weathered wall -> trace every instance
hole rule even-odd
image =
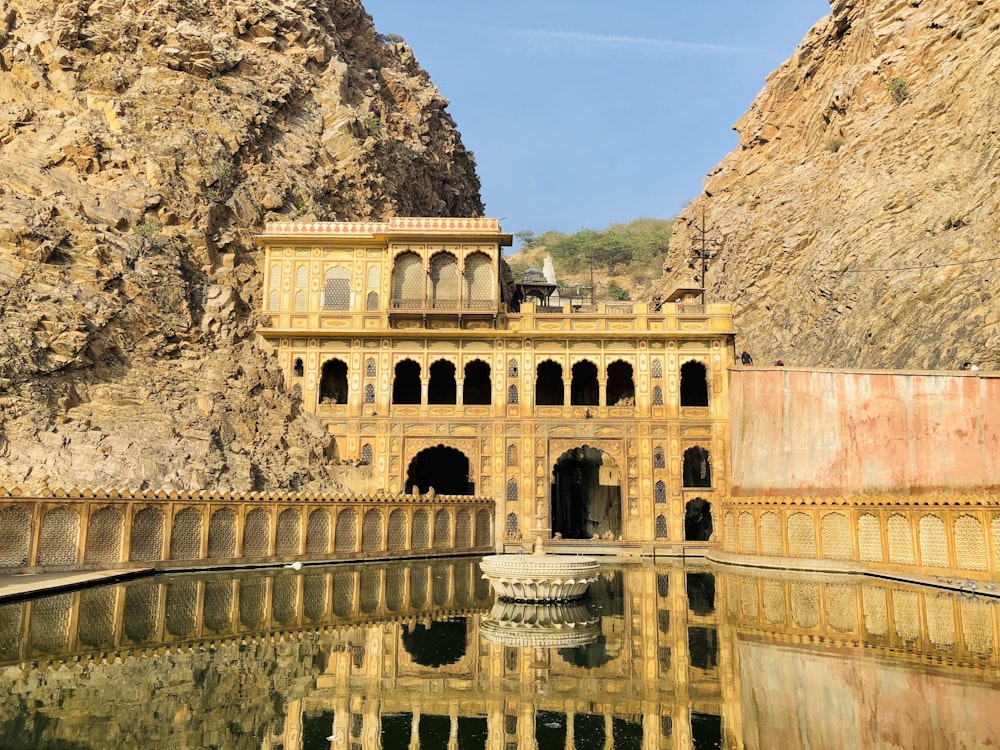
[[[732,496],[848,496],[881,494],[906,495],[983,492],[1000,488],[1000,379],[997,375],[778,369],[733,369],[730,374],[730,406],[732,422]]]

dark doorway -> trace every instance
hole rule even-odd
[[[407,359],[395,364],[392,397],[392,404],[421,404],[421,396],[420,367],[415,361]]]
[[[686,573],[686,585],[689,608],[694,615],[705,616],[712,614],[715,610],[715,576],[711,573]]]
[[[428,388],[428,404],[456,404],[457,388],[455,374],[455,365],[445,360],[437,360],[430,366],[430,378]]]
[[[709,451],[701,446],[695,446],[684,451],[683,460],[683,487],[711,487],[711,468]]]
[[[710,503],[702,498],[695,498],[686,503],[685,516],[685,541],[709,541],[713,531],[713,526]]]
[[[422,451],[415,456],[408,469],[405,491],[409,495],[416,486],[421,493],[426,493],[432,486],[436,494],[451,495],[474,495],[474,486],[470,479],[470,465],[467,457],[460,450],[440,445]]]
[[[585,645],[569,648],[560,648],[558,652],[562,659],[571,665],[585,669],[597,669],[615,659],[622,651],[622,639],[621,634],[624,630],[624,578],[621,570],[604,570],[597,581],[593,582],[589,587],[585,604],[592,614],[600,616],[605,624],[609,626],[596,640]]]
[[[474,360],[466,364],[463,385],[463,405],[491,405],[491,381],[490,377],[491,371],[489,365],[481,360]]]
[[[572,366],[571,394],[571,405],[599,405],[599,388],[597,376],[597,366],[588,361],[581,361]]]
[[[330,742],[327,738],[333,730],[334,718],[334,711],[326,710],[317,715],[306,712],[302,714],[302,750],[328,750]]]
[[[348,391],[347,364],[340,360],[336,359],[323,363],[319,393],[319,400],[321,404],[346,404]]]
[[[566,713],[547,711],[537,711],[535,715],[535,738],[538,748],[565,748],[566,744],[567,728]]]
[[[402,645],[414,662],[422,666],[437,667],[457,662],[466,655],[467,633],[466,618],[457,618],[449,621],[433,622],[426,626],[420,622],[412,626],[404,625],[401,635]]]
[[[411,738],[413,714],[409,712],[404,713],[386,714],[381,715],[381,750],[408,750]],[[328,740],[326,748],[330,748]]]
[[[714,669],[718,664],[718,636],[716,628],[708,627],[693,626],[688,628],[688,634],[690,661],[692,666],[704,670]]]
[[[609,455],[600,450],[585,445],[564,453],[555,464],[551,497],[551,518],[553,533],[560,533],[565,539],[586,539],[610,536],[616,540],[621,534],[621,493],[619,471]]]
[[[721,716],[691,712],[691,721],[692,742],[694,750],[716,750],[722,747],[722,727]]]
[[[688,361],[681,367],[680,390],[680,406],[708,406],[708,390],[706,369],[704,365],[695,361]]]
[[[619,360],[610,364],[608,368],[607,397],[607,405],[612,406],[618,405],[623,406],[634,405],[634,393],[633,370],[632,365]]]
[[[564,386],[562,376],[562,366],[550,360],[546,360],[538,365],[536,377],[535,402],[537,406],[554,405],[564,405]]]

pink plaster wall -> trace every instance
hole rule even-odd
[[[732,440],[732,495],[739,496],[906,494],[996,491],[1000,486],[1000,375],[926,373],[734,368],[730,372],[730,401]]]

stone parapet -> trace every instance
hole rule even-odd
[[[725,499],[722,504],[722,549],[727,561],[788,569],[837,570],[919,579],[939,585],[996,594],[1000,575],[1000,494],[971,494],[965,495],[846,497],[828,498],[806,497],[745,497]]]
[[[121,492],[58,490],[48,497],[24,497],[16,490],[0,492],[0,570],[19,571],[113,569],[139,565],[156,569],[189,569],[334,560],[355,560],[454,555],[488,551],[493,547],[493,500],[471,496],[413,495],[332,495],[313,497],[297,494],[255,493]]]

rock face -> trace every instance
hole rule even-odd
[[[999,239],[1000,231],[1000,4],[977,0],[831,0],[831,14],[813,28],[789,60],[770,76],[762,92],[736,126],[741,144],[705,179],[704,194],[692,202],[675,226],[668,267],[686,269],[703,211],[718,251],[708,273],[708,301],[734,301],[740,347],[745,344],[761,365],[781,357],[786,365],[884,368],[957,368],[963,360],[975,360],[982,368],[1000,369]],[[666,286],[691,281],[676,271]]]
[[[335,490],[336,444],[282,387],[281,373],[254,334],[260,302],[259,254],[250,239],[267,219],[376,220],[395,215],[480,215],[483,209],[472,155],[464,148],[442,98],[405,43],[378,35],[359,0],[9,0],[0,9],[0,483],[30,491],[47,486]]]

